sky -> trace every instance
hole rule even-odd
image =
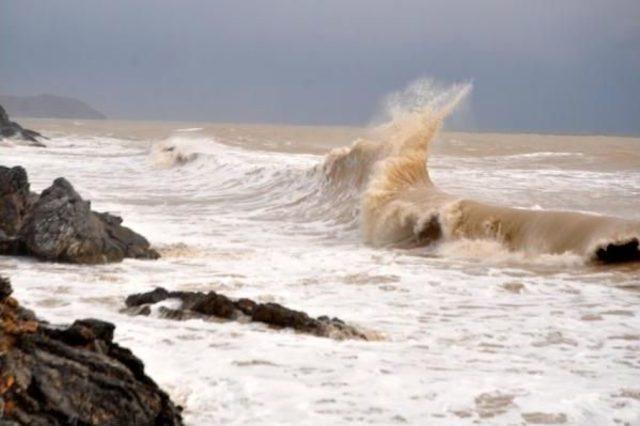
[[[268,0],[55,0],[0,0],[0,94],[25,96],[45,93],[79,98],[113,118],[226,122],[231,121],[312,124],[366,124],[375,116],[386,94],[402,89],[416,79],[430,78],[444,84],[473,81],[473,92],[453,125],[469,130],[580,133],[640,134],[640,1],[636,0]]]

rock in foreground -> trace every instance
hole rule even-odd
[[[31,255],[43,260],[90,264],[120,261],[125,258],[154,259],[160,257],[144,237],[121,225],[122,218],[109,214],[93,212],[89,201],[83,200],[70,183],[65,178],[59,178],[39,196],[30,192],[26,171],[21,167],[7,168],[0,165],[0,254],[13,255]]]
[[[143,363],[128,350],[113,342],[114,324],[93,319],[79,320],[65,328],[58,328],[37,320],[32,312],[23,308],[11,296],[11,287],[8,280],[0,278],[0,424],[49,425],[83,424],[92,425],[182,425],[180,408],[175,406],[166,394],[144,372]]]
[[[10,119],[4,108],[0,104],[0,140],[4,138],[9,138],[20,139],[28,142],[34,146],[42,147],[46,146],[38,139],[44,139],[44,136],[37,132],[32,130],[26,129]]]
[[[162,287],[149,292],[131,295],[125,301],[127,307],[124,312],[136,315],[149,315],[151,311],[151,305],[170,299],[178,299],[182,305],[177,309],[171,309],[164,306],[159,306],[159,312],[162,317],[179,320],[198,318],[204,319],[215,318],[245,322],[251,321],[264,323],[277,328],[286,328],[321,337],[327,337],[340,340],[347,339],[373,340],[378,339],[374,334],[360,330],[337,318],[331,318],[324,316],[313,318],[303,312],[290,309],[275,303],[260,303],[245,298],[234,300],[212,291],[207,293],[197,292],[168,291]]]

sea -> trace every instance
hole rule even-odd
[[[457,95],[393,117],[386,123],[363,127],[302,126],[263,124],[22,119],[20,124],[48,135],[45,149],[4,141],[0,147],[0,165],[26,167],[33,191],[41,192],[60,176],[66,177],[93,209],[123,216],[125,225],[147,237],[162,257],[157,261],[127,259],[121,263],[98,265],[60,264],[19,257],[0,257],[0,273],[11,278],[17,300],[49,322],[62,324],[93,316],[116,324],[115,340],[142,358],[147,373],[182,407],[188,425],[358,425],[362,424],[471,425],[573,424],[578,425],[640,425],[640,262],[617,262],[615,248],[636,249],[640,230],[640,139],[630,137],[452,132],[446,129],[446,117]],[[121,313],[126,295],[155,289],[209,291],[281,304],[314,316],[329,315],[371,332],[371,341],[329,339],[270,328],[260,323],[163,319],[155,311],[148,318]]]

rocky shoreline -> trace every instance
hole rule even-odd
[[[55,326],[41,320],[11,297],[12,289],[8,279],[0,277],[0,425],[29,424],[42,425],[82,424],[182,425],[181,409],[144,372],[144,364],[131,351],[113,342],[115,325],[96,319],[81,319],[68,326]],[[121,261],[126,258],[156,259],[160,256],[143,236],[122,225],[122,218],[111,214],[92,211],[90,201],[84,200],[69,181],[61,177],[39,194],[31,191],[27,171],[21,166],[10,167],[0,166],[0,255],[33,257],[43,261],[82,264],[97,264]],[[262,303],[246,298],[235,300],[213,291],[207,293],[176,291],[158,288],[149,292],[129,295],[121,312],[131,315],[156,315],[166,319],[181,320],[195,319],[263,323],[275,329],[286,329],[313,336],[337,339],[378,340],[380,336],[348,324],[337,318],[322,316],[316,318],[275,303]],[[23,129],[11,121],[11,133],[3,123],[2,136],[21,137],[36,143],[40,134]],[[165,301],[179,302],[179,307],[168,308]],[[3,120],[9,120],[0,106]]]
[[[10,138],[17,139],[28,142],[30,145],[40,147],[46,147],[41,141],[41,139],[46,139],[43,135],[35,131],[23,128],[22,126],[15,122],[10,120],[10,119],[4,108],[0,104],[0,141],[4,138]]]
[[[182,425],[181,408],[173,404],[168,395],[157,386],[155,382],[144,373],[144,364],[131,351],[113,342],[114,324],[94,319],[77,320],[70,326],[62,327],[54,326],[40,320],[30,311],[22,307],[11,295],[12,289],[8,280],[0,276],[0,318],[2,325],[0,329],[0,425],[28,424],[33,425],[96,424],[107,425]]]
[[[144,237],[121,225],[122,218],[106,213],[92,212],[90,202],[83,199],[66,179],[59,178],[39,195],[30,191],[30,186],[26,170],[20,166],[11,168],[0,166],[0,255],[15,255],[32,256],[42,260],[89,264],[116,262],[125,258],[148,259],[157,259],[159,255]]]

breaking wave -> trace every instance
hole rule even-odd
[[[197,139],[183,138],[173,137],[153,145],[151,153],[154,164],[160,167],[172,167],[185,164],[193,161],[197,159],[199,155],[199,144]]]
[[[394,108],[391,120],[373,131],[374,140],[356,142],[350,149],[330,153],[329,161],[336,175],[344,174],[345,164],[358,164],[356,173],[357,181],[363,189],[361,204],[361,227],[365,241],[376,246],[393,245],[416,246],[463,239],[495,241],[508,250],[533,255],[574,254],[590,260],[609,262],[640,260],[639,240],[640,236],[640,223],[623,219],[573,212],[535,210],[498,206],[460,198],[440,191],[431,181],[427,167],[428,149],[446,119],[457,105],[472,89],[468,84],[454,86],[430,98],[421,96],[433,86],[427,82],[412,86],[400,96],[410,96],[417,92],[422,102],[408,103],[413,107],[406,109]]]
[[[370,129],[366,138],[355,141],[351,146],[334,149],[319,163],[316,156],[304,156],[308,161],[283,163],[280,155],[276,161],[267,153],[234,148],[214,142],[187,138],[184,133],[157,144],[152,151],[156,164],[169,167],[196,162],[202,155],[224,173],[213,173],[209,178],[222,180],[221,188],[252,209],[256,217],[300,221],[318,220],[347,226],[342,228],[357,232],[366,243],[375,246],[416,247],[433,245],[442,247],[439,253],[446,256],[457,247],[472,247],[476,258],[479,247],[487,247],[487,259],[495,255],[496,245],[519,257],[537,257],[542,259],[564,255],[571,259],[595,260],[608,263],[640,260],[640,222],[577,212],[526,209],[494,205],[463,198],[442,192],[431,181],[427,165],[429,146],[436,137],[445,120],[472,89],[470,84],[459,84],[444,88],[431,81],[418,81],[404,91],[387,98],[388,122]],[[554,152],[534,155],[559,155]]]

